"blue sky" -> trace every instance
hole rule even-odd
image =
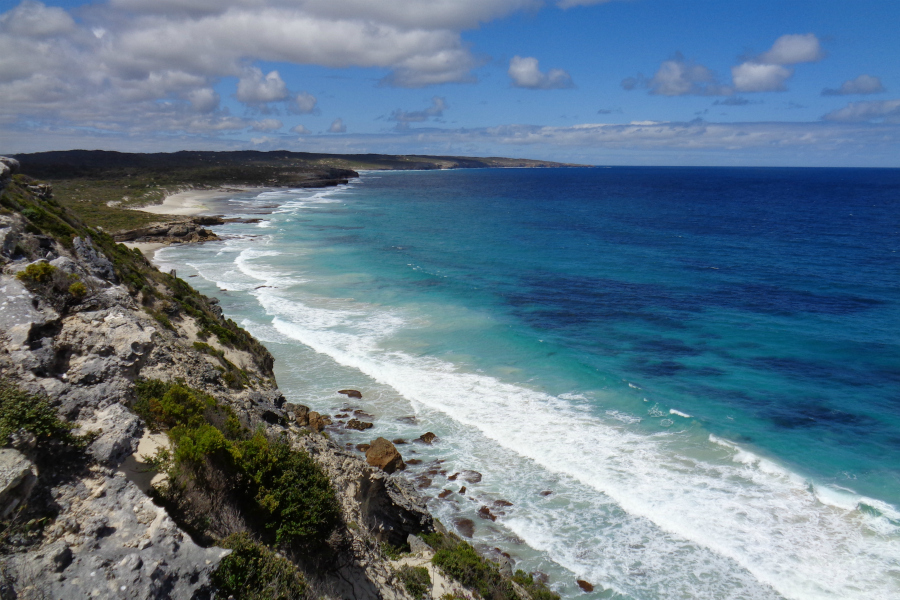
[[[0,0],[0,151],[8,153],[77,148],[154,151],[189,149],[232,149],[492,155],[516,156],[594,164],[875,166],[900,167],[900,3],[874,0],[841,1],[515,0],[109,0],[102,2]]]

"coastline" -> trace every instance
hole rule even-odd
[[[166,196],[161,203],[135,208],[134,210],[161,215],[194,216],[208,214],[211,209],[203,202],[221,199],[225,199],[234,194],[252,190],[265,190],[271,188],[259,187],[223,187],[212,190],[185,190]]]

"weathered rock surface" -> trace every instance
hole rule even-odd
[[[351,398],[361,399],[363,394],[357,390],[347,389],[339,390],[338,393],[345,395]]]
[[[371,442],[370,446],[366,451],[366,459],[368,464],[381,469],[387,473],[392,473],[398,470],[403,470],[405,467],[402,457],[393,444],[388,440],[382,437],[379,437]]]
[[[225,223],[222,218],[197,217],[187,221],[180,221],[140,228],[117,234],[114,239],[118,242],[143,242],[166,243],[193,243],[217,240],[221,239],[211,230],[205,229],[204,225],[215,225]]]
[[[350,538],[348,554],[343,561],[344,566],[327,578],[330,594],[339,598],[410,600],[402,585],[393,575],[393,569],[381,557],[377,544],[384,542],[400,547],[411,535],[434,531],[435,522],[426,507],[425,501],[406,480],[388,474],[370,466],[322,435],[294,436],[294,444],[307,451],[326,472],[338,494],[345,522],[357,524],[345,531]]]
[[[27,500],[37,482],[38,473],[34,464],[24,455],[16,449],[6,448],[0,450],[0,518],[5,518],[16,508]]]
[[[308,427],[314,431],[319,432],[324,430],[326,426],[332,423],[331,419],[326,415],[322,415],[315,411],[309,411],[308,416]]]
[[[76,600],[92,598],[124,598],[145,599],[198,597],[212,570],[229,551],[214,547],[205,549],[198,546],[176,526],[172,520],[131,482],[121,475],[116,476],[100,469],[87,478],[53,489],[54,499],[62,508],[61,514],[47,531],[44,544],[35,550],[9,558],[6,566],[23,581],[41,590],[49,597]]]

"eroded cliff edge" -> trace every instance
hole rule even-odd
[[[38,430],[38,436],[14,420],[7,439],[0,440],[0,515],[5,529],[0,539],[0,598],[223,598],[221,583],[222,562],[235,557],[239,547],[222,541],[230,534],[271,541],[266,564],[289,570],[298,567],[305,579],[302,593],[262,592],[261,597],[412,598],[435,594],[472,597],[472,581],[468,588],[438,573],[430,563],[437,550],[456,560],[452,553],[460,544],[440,528],[408,481],[371,465],[318,433],[308,419],[298,419],[294,407],[286,403],[274,381],[272,355],[258,341],[223,316],[216,300],[199,294],[173,273],[161,273],[138,252],[117,243],[101,230],[89,227],[53,200],[51,190],[16,172],[16,161],[0,159],[0,392],[20,402],[44,403],[72,428],[69,447]],[[316,543],[307,542],[301,527],[295,530],[291,544],[256,526],[265,520],[257,512],[269,510],[284,516],[284,500],[279,510],[275,484],[255,481],[263,471],[247,471],[253,448],[312,459],[334,489],[337,517]],[[198,453],[194,463],[179,455],[189,444],[176,445],[168,463],[170,478],[179,459],[191,467],[178,472],[186,478],[178,495],[149,490],[135,473],[133,455],[152,430],[178,432],[196,451],[205,439],[199,434],[212,433],[217,447]],[[154,387],[201,402],[204,422],[167,421],[174,413],[145,391]],[[183,490],[198,485],[196,478],[238,474],[245,479],[219,481],[221,495],[232,503],[195,494],[194,505],[185,507]],[[529,592],[507,579],[498,580],[493,565],[488,574],[496,579],[489,593],[507,598],[529,598]],[[430,591],[409,583],[431,568]],[[411,542],[410,552],[400,563],[392,550]],[[209,501],[208,514],[196,515],[199,497]],[[247,487],[257,486],[251,502],[240,504]],[[432,535],[430,547],[414,535]],[[136,406],[157,402],[143,413]]]

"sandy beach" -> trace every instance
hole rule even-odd
[[[213,190],[189,190],[167,196],[161,204],[147,206],[135,209],[145,212],[156,214],[186,216],[193,216],[207,213],[211,209],[203,202],[217,199],[226,198],[231,195],[252,188],[221,188]]]
[[[166,246],[169,244],[156,242],[125,242],[122,244],[131,249],[139,249],[145,257],[152,261],[157,250]]]

